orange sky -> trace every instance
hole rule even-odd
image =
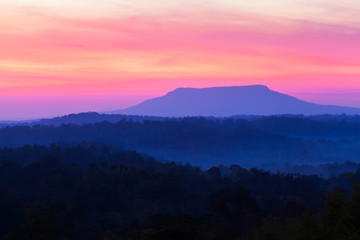
[[[303,99],[316,102],[356,106],[360,107],[360,42],[360,2],[355,0],[304,0],[300,1],[284,0],[256,0],[252,1],[232,0],[227,1],[213,0],[152,1],[142,0],[80,0],[76,1],[62,0],[1,0],[0,5],[0,111],[2,119],[39,117],[92,110],[100,111],[125,107],[152,96],[161,95],[177,87],[198,87],[264,84],[275,90],[294,95]]]

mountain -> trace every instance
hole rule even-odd
[[[170,117],[195,116],[206,116],[223,117],[237,115],[268,115],[291,114],[318,115],[316,114],[360,114],[360,108],[356,108],[328,105],[324,105],[316,104],[300,100],[294,97],[271,90],[267,87],[262,85],[252,85],[250,86],[218,87],[196,89],[198,88],[178,88],[170,92],[164,96],[148,100],[129,108],[112,112],[110,113]]]

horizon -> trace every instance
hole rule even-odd
[[[275,3],[269,0],[241,1],[230,0],[194,1],[170,1],[161,0],[151,4],[144,0],[81,0],[76,2],[55,0],[2,0],[0,8],[4,10],[0,18],[0,109],[1,119],[23,119],[55,116],[86,111],[104,111],[120,109],[134,105],[150,98],[163,95],[176,88],[183,87],[199,88],[235,85],[239,86],[259,84],[306,101],[322,104],[355,107],[360,107],[360,20],[357,16],[360,9],[360,2],[353,0],[326,0],[304,1],[280,0]]]

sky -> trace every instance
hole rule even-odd
[[[304,100],[325,104],[333,104],[360,107],[360,1],[352,0],[170,0],[0,0],[0,119],[25,119],[56,116],[75,112],[116,110],[132,105],[149,98],[162,95],[178,87],[205,87],[262,84],[280,92],[292,95]]]

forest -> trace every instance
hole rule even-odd
[[[353,173],[344,173],[326,179],[313,175],[287,174],[280,172],[273,173],[255,168],[246,169],[238,165],[212,167],[203,171],[200,167],[172,162],[161,163],[149,156],[120,148],[113,150],[107,145],[96,143],[77,144],[27,145],[17,148],[1,148],[0,153],[0,239],[8,240],[13,239],[78,239],[120,240],[153,239],[235,239],[260,240],[283,239],[360,239],[360,170]]]
[[[25,124],[3,125],[0,130],[0,239],[7,240],[14,239],[41,240],[46,239],[73,240],[175,240],[179,239],[210,240],[281,240],[360,239],[360,139],[360,122],[358,118],[344,115],[334,116],[291,116],[212,118],[197,117],[175,118],[158,118],[109,116],[90,113]]]

